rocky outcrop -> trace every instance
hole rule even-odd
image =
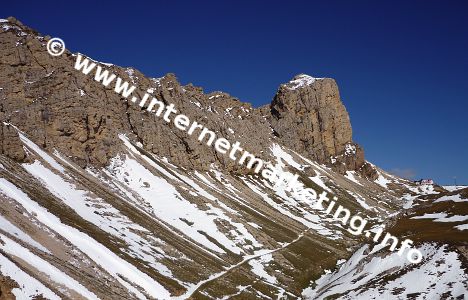
[[[18,287],[18,284],[10,278],[9,277],[5,277],[0,274],[0,300],[12,300],[16,299],[16,298],[12,291],[13,289]]]
[[[0,92],[1,104],[0,121],[13,124],[26,133],[38,144],[49,150],[55,149],[66,154],[82,167],[90,164],[100,166],[106,165],[119,151],[119,134],[125,134],[136,142],[140,142],[145,150],[166,158],[176,165],[192,169],[207,170],[214,164],[233,172],[246,173],[245,168],[176,128],[124,99],[113,91],[112,84],[106,89],[91,76],[82,74],[74,69],[75,56],[67,51],[59,57],[51,57],[46,50],[46,38],[12,18],[0,23]],[[282,85],[270,106],[256,109],[223,92],[205,94],[201,88],[190,85],[181,85],[172,73],[160,78],[148,78],[136,70],[112,65],[105,65],[113,72],[141,88],[140,97],[148,88],[153,95],[167,104],[172,102],[179,112],[213,130],[218,137],[224,137],[233,142],[239,141],[244,149],[266,160],[270,159],[268,150],[273,141],[330,166],[342,173],[347,170],[359,170],[364,164],[363,150],[352,143],[352,133],[348,115],[340,99],[337,85],[333,79],[315,79],[305,75],[296,76],[290,83]],[[19,161],[26,157],[10,138],[8,129],[2,128],[2,153]],[[346,145],[353,145],[357,151],[344,156]]]
[[[352,131],[348,114],[340,98],[336,82],[330,78],[318,79],[305,75],[299,75],[287,84],[281,85],[270,106],[271,110],[271,125],[281,140],[297,151],[322,161],[328,158],[342,153],[345,149],[345,145],[352,142]]]
[[[338,172],[343,173],[349,170],[361,171],[365,163],[363,148],[352,142],[352,131],[349,116],[340,98],[338,87],[335,81],[329,78],[316,78],[302,74],[295,77],[289,82],[280,86],[271,104],[263,108],[264,112],[269,113],[268,118],[276,136],[288,147],[320,162],[331,166]]]
[[[7,124],[0,123],[0,145],[1,145],[0,149],[0,153],[16,161],[20,162],[24,162],[26,159],[26,154],[24,150],[17,131],[11,126]]]

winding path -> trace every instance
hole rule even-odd
[[[195,285],[189,288],[186,293],[173,299],[187,299],[197,292],[201,287],[220,278],[229,273],[240,267],[251,260],[261,257],[265,255],[271,254],[282,250],[297,242],[304,237],[304,235],[311,229],[307,229],[300,234],[297,238],[290,242],[285,244],[280,247],[276,249],[270,250],[261,250],[262,252],[258,254],[247,256],[240,262],[228,268],[224,271],[211,275],[208,279],[201,281]]]

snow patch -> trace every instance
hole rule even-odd
[[[88,299],[98,299],[98,297],[94,294],[89,291],[79,283],[73,279],[38,256],[29,251],[28,249],[23,247],[7,237],[1,234],[0,235],[0,239],[4,244],[0,243],[0,249],[9,255],[16,256],[20,258],[38,270],[42,272],[46,272],[50,279],[55,282],[63,285],[70,289],[75,291],[81,295]],[[52,297],[56,299],[55,294],[51,294]],[[62,289],[62,292],[66,292],[66,291]]]
[[[315,78],[305,74],[302,74],[297,76],[292,80],[288,82],[285,86],[290,90],[295,90],[305,86],[308,86],[312,84],[317,80],[320,80],[324,78]]]
[[[49,253],[51,253],[47,249],[33,239],[27,234],[7,220],[7,219],[0,215],[0,229],[16,237],[26,243],[44,252]]]
[[[54,300],[56,299],[58,300],[62,299],[40,282],[22,270],[15,264],[1,254],[0,255],[0,272],[3,276],[7,276],[14,280],[19,286],[18,288],[14,288],[12,292],[17,299],[34,299],[40,294],[47,299]]]

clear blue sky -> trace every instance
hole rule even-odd
[[[7,1],[1,5],[2,17],[13,16],[42,33],[63,38],[71,52],[81,52],[101,61],[135,67],[150,77],[159,77],[169,72],[175,73],[183,84],[191,82],[202,87],[207,91],[223,90],[257,107],[270,102],[279,84],[285,82],[298,73],[304,73],[318,77],[331,77],[337,80],[343,100],[351,116],[355,141],[363,145],[368,160],[387,170],[422,178],[432,178],[441,183],[453,183],[453,176],[458,176],[458,182],[468,184],[468,1],[315,1],[145,1],[113,1],[97,4],[93,1]]]

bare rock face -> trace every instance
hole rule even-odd
[[[9,277],[5,277],[0,274],[0,300],[12,300],[16,299],[16,298],[12,291],[13,289],[18,287],[18,284],[10,278]]]
[[[17,131],[10,125],[1,123],[0,126],[0,136],[1,154],[2,154],[16,161],[20,162],[24,162],[26,158],[26,153],[25,153]]]
[[[268,108],[263,108],[264,111],[269,109],[270,113],[269,120],[276,136],[292,149],[325,164],[332,166],[334,170],[343,173],[349,170],[361,170],[365,162],[363,149],[352,141],[352,131],[349,116],[340,98],[338,87],[335,81],[329,78],[315,78],[302,74],[296,76],[289,82],[280,86],[271,104]]]
[[[244,168],[228,158],[217,153],[214,149],[198,141],[196,135],[190,136],[174,127],[174,123],[168,123],[118,95],[109,84],[107,88],[94,80],[93,75],[85,75],[73,68],[76,56],[67,51],[61,57],[51,57],[46,50],[47,39],[11,17],[8,21],[0,23],[0,58],[1,70],[0,75],[1,121],[13,124],[28,135],[38,144],[51,151],[55,149],[66,154],[82,167],[89,164],[103,166],[118,153],[120,143],[119,134],[125,134],[137,142],[142,142],[143,148],[167,158],[173,163],[185,168],[208,170],[212,164],[221,165],[229,170],[240,171]],[[232,141],[238,141],[251,153],[261,157],[264,149],[268,149],[270,129],[267,121],[255,113],[250,104],[243,103],[223,92],[204,94],[202,89],[191,85],[182,86],[172,73],[160,78],[148,78],[136,70],[111,65],[105,67],[125,80],[129,81],[141,90],[136,94],[141,98],[148,88],[153,95],[167,104],[173,103],[178,111],[215,132],[218,137],[224,137]],[[9,139],[15,134],[7,128],[2,128],[2,152],[19,161],[24,159],[21,144]]]
[[[67,51],[59,57],[52,57],[45,51],[48,37],[44,37],[10,17],[7,22],[0,23],[0,121],[13,124],[44,148],[64,153],[82,167],[89,165],[104,166],[120,151],[120,134],[125,134],[136,142],[140,142],[145,150],[169,159],[173,164],[190,169],[209,170],[214,164],[231,172],[245,173],[249,170],[197,140],[198,134],[191,136],[169,123],[115,93],[111,83],[107,88],[93,78],[94,72],[87,76],[74,69],[76,55]],[[352,143],[352,133],[348,114],[340,99],[337,86],[333,79],[317,79],[304,75],[297,76],[293,81],[280,86],[278,92],[270,106],[256,109],[223,92],[204,93],[202,89],[191,84],[182,86],[172,73],[160,78],[147,78],[137,70],[105,64],[106,69],[137,86],[140,99],[147,90],[156,98],[168,104],[173,103],[178,113],[182,113],[216,133],[216,137],[224,137],[233,143],[239,141],[243,149],[265,160],[269,160],[269,148],[273,142],[281,144],[299,153],[331,166],[342,173],[348,170],[359,170],[364,164],[363,150]],[[2,153],[21,162],[26,157],[15,133],[3,125],[0,132],[2,140]],[[354,146],[356,151],[345,153],[346,144]]]
[[[337,85],[333,79],[318,79],[305,75],[298,75],[289,83],[281,85],[271,105],[271,124],[278,136],[296,151],[307,154],[316,159],[323,162],[331,156],[340,155],[345,149],[345,145],[352,142],[352,130],[348,114],[340,98]]]

